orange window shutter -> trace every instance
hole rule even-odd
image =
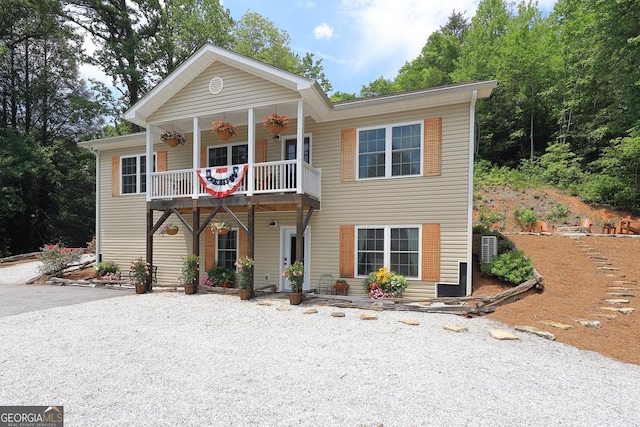
[[[427,281],[436,281],[440,280],[440,224],[422,224],[422,280]]]
[[[339,243],[340,251],[340,260],[339,271],[340,277],[347,278],[353,278],[354,276],[355,239],[355,226],[349,225],[340,226],[340,239]]]
[[[159,172],[163,172],[168,171],[168,153],[167,149],[162,151],[158,151],[156,155],[157,165],[156,170]]]
[[[355,168],[356,164],[356,128],[344,129],[341,133],[341,181],[343,182],[354,181],[356,174]],[[342,276],[345,277],[353,277],[351,276]]]
[[[240,228],[238,230],[238,258],[245,256],[247,256],[248,252],[248,245],[247,241],[248,237],[247,232]]]
[[[436,118],[432,119],[424,119],[424,176],[441,176],[442,150],[442,118]]]
[[[201,146],[200,153],[200,168],[204,168],[208,167],[208,150],[206,146]]]
[[[205,271],[207,271],[215,265],[215,261],[217,256],[216,253],[217,251],[216,246],[217,234],[212,233],[209,229],[204,231],[205,237]]]
[[[267,139],[257,139],[255,142],[255,162],[258,163],[262,163],[267,161]]]
[[[112,159],[112,196],[115,197],[120,195],[120,157],[114,156]]]

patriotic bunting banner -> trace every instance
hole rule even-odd
[[[237,166],[214,168],[207,168],[198,170],[198,177],[208,193],[215,197],[220,198],[225,197],[233,193],[243,181],[248,165],[237,165]]]

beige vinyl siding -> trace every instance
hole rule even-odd
[[[148,118],[151,123],[214,113],[245,109],[252,106],[274,104],[285,101],[296,100],[300,98],[298,93],[268,81],[238,70],[220,62],[216,62],[188,84]],[[222,77],[225,86],[220,94],[214,95],[209,92],[209,84],[212,78],[217,76]]]
[[[467,260],[468,173],[468,126],[469,104],[443,108],[405,113],[394,113],[383,116],[337,123],[308,124],[305,131],[313,133],[313,165],[322,169],[322,208],[312,216],[312,279],[316,281],[320,273],[331,273],[337,279],[339,271],[339,253],[340,225],[366,226],[440,224],[441,258],[439,283],[458,283],[458,264]],[[340,150],[342,129],[416,121],[442,116],[442,176],[361,180],[341,183]],[[433,297],[435,293],[435,282],[411,280],[405,296],[414,297]],[[364,295],[361,278],[347,279],[350,285],[350,293]]]

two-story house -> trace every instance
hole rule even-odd
[[[207,43],[124,114],[125,119],[146,129],[143,133],[80,143],[97,157],[97,252],[99,260],[114,260],[126,270],[131,260],[142,256],[158,268],[158,285],[177,285],[184,256],[195,254],[201,257],[201,272],[217,263],[229,266],[242,254],[255,258],[254,286],[273,285],[284,291],[289,285],[279,272],[295,260],[304,260],[306,289],[313,288],[323,273],[348,280],[350,293],[365,295],[361,283],[368,273],[384,266],[407,277],[409,284],[405,297],[427,297],[468,294],[471,289],[472,183],[475,107],[477,99],[488,97],[497,82],[473,82],[363,99],[332,103],[316,81],[304,78]],[[231,194],[214,198],[198,175],[232,171],[234,164],[246,171]],[[289,118],[289,128],[274,136],[263,125],[263,119],[274,112]],[[222,119],[238,127],[238,133],[226,141],[212,131],[212,122]],[[163,131],[177,131],[186,135],[186,144],[170,147],[159,139]],[[208,225],[223,218],[234,227],[228,234],[212,233]],[[179,226],[178,235],[160,235],[161,226],[169,222]]]

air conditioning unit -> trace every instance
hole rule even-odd
[[[497,236],[482,236],[481,245],[481,264],[491,264],[493,259],[497,254]]]

